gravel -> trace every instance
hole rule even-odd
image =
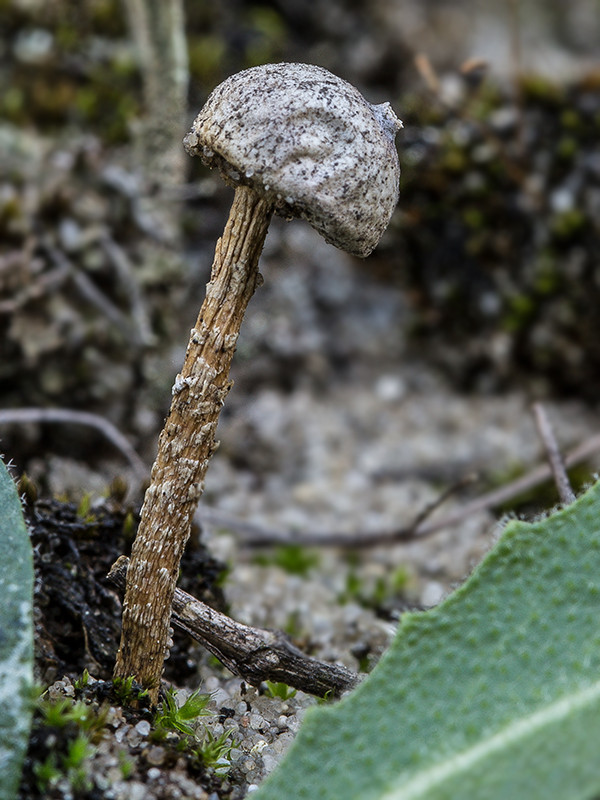
[[[215,800],[221,796],[240,798],[257,786],[278,764],[299,729],[306,708],[316,703],[315,699],[300,692],[285,700],[259,694],[257,689],[247,686],[238,679],[222,678],[212,675],[203,682],[203,690],[212,697],[209,707],[212,716],[201,717],[196,732],[201,740],[207,730],[215,739],[228,731],[230,750],[200,777],[198,771],[191,768],[185,749],[175,747],[179,738],[174,734],[159,744],[153,742],[152,726],[146,718],[132,725],[130,713],[117,706],[106,708],[105,727],[85,767],[87,780],[100,790],[105,800],[130,800],[136,798],[155,800],[186,798],[193,800]],[[74,697],[76,690],[68,677],[54,683],[47,691],[51,698]],[[65,799],[73,796],[69,781],[65,779],[54,786]],[[190,694],[191,690],[179,689],[176,700],[181,706]],[[212,781],[219,790],[210,793],[202,787]],[[99,682],[90,676],[87,686],[91,692]]]

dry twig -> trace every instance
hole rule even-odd
[[[0,300],[0,314],[13,314],[30,302],[46,295],[60,287],[68,278],[70,274],[70,269],[68,265],[62,264],[54,269],[43,273],[9,299]],[[32,255],[24,251],[18,251],[0,259],[0,268],[6,266],[9,270],[20,266],[25,259],[30,260]]]
[[[414,58],[414,63],[416,68],[428,89],[435,97],[439,99],[440,93],[440,83],[436,72],[428,56],[424,53],[417,53]]]
[[[478,480],[478,476],[474,473],[466,476],[453,483],[448,487],[432,502],[426,505],[416,516],[412,523],[407,530],[407,537],[412,530],[413,534],[444,502],[457,492]]]
[[[198,641],[232,672],[255,686],[266,680],[285,683],[292,687],[320,697],[328,695],[338,696],[355,687],[360,681],[359,676],[342,666],[317,660],[306,655],[296,648],[282,632],[259,629],[244,625],[213,609],[180,589],[176,589],[172,606],[172,622]],[[124,591],[129,558],[121,556],[113,565],[107,578]]]
[[[542,404],[538,402],[534,404],[532,408],[537,428],[545,448],[550,468],[552,472],[558,491],[561,501],[564,505],[568,505],[576,499],[570,483],[558,444],[555,437],[548,417]]]
[[[68,273],[81,296],[98,309],[116,328],[120,330],[124,337],[129,340],[136,339],[132,324],[125,314],[108,298],[84,272],[73,264],[61,250],[48,243],[42,244],[50,258],[57,267],[63,269]]]
[[[129,462],[140,482],[146,480],[149,474],[149,470],[127,439],[110,421],[94,413],[65,409],[20,408],[0,410],[0,424],[49,423],[77,424],[95,428],[109,441],[114,445]]]
[[[240,519],[220,510],[201,505],[198,510],[198,521],[231,529],[243,537],[242,544],[251,547],[294,544],[312,546],[333,546],[357,548],[365,548],[381,545],[405,542],[431,535],[445,528],[456,526],[475,513],[500,506],[541,484],[553,475],[549,465],[543,464],[523,476],[477,498],[437,520],[386,531],[353,534],[333,532],[296,533],[266,528]],[[565,464],[568,468],[585,461],[600,450],[600,433],[579,444],[565,458]]]
[[[143,346],[151,346],[155,340],[150,323],[142,292],[135,276],[135,271],[125,251],[120,247],[107,230],[100,238],[100,243],[107,257],[115,268],[116,272],[128,295],[132,317],[135,324],[137,335],[137,342]]]

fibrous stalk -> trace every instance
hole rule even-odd
[[[140,523],[132,551],[123,610],[122,636],[114,673],[115,677],[126,678],[133,675],[139,683],[149,688],[151,698],[156,704],[167,644],[171,608],[181,557],[190,533],[192,519],[202,492],[209,460],[218,445],[215,436],[219,414],[232,384],[229,379],[230,367],[245,310],[259,280],[258,263],[272,213],[271,205],[250,188],[241,185],[237,190],[222,238],[217,243],[211,276],[202,308],[191,334],[183,367],[174,384],[171,408],[159,440],[158,451],[142,509]]]

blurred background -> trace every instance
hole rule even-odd
[[[218,177],[185,155],[180,141],[211,90],[229,74],[260,63],[297,60],[321,65],[356,85],[371,103],[389,100],[405,125],[397,140],[402,168],[400,203],[379,247],[367,261],[357,260],[325,244],[305,222],[273,221],[260,268],[266,280],[251,303],[235,359],[233,388],[220,425],[221,448],[209,472],[205,502],[224,512],[280,529],[368,531],[404,525],[449,482],[477,469],[482,491],[524,471],[540,458],[541,448],[528,412],[531,399],[543,398],[551,408],[562,446],[584,439],[597,427],[600,383],[600,1],[507,0],[491,4],[478,0],[275,0],[271,2],[119,0],[0,0],[0,407],[6,411],[29,407],[94,412],[119,428],[149,468],[191,327],[200,307],[216,241],[224,225],[232,193]],[[140,478],[97,430],[79,425],[18,421],[0,427],[2,450],[46,492],[73,497],[102,491],[118,473],[137,486]],[[488,546],[493,517],[480,513],[456,532],[442,532],[433,544],[385,553],[373,575],[387,562],[412,563],[417,595],[434,602]]]

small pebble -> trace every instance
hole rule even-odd
[[[211,693],[213,702],[215,703],[217,710],[228,704],[230,700],[229,694],[222,688],[215,689]]]
[[[299,716],[291,716],[287,718],[287,726],[291,732],[296,732],[299,730],[301,724],[301,720]]]
[[[261,715],[255,714],[251,714],[249,718],[249,726],[254,730],[258,730],[265,726],[265,721]]]
[[[134,748],[140,744],[142,738],[136,729],[132,727],[132,729],[128,731],[126,738],[129,745]]]
[[[221,688],[221,684],[219,678],[211,675],[204,680],[202,687],[203,692],[211,694]]]
[[[105,774],[106,782],[106,788],[107,788],[122,779],[122,771],[118,766],[114,766],[107,769]]]
[[[444,586],[440,583],[436,581],[429,581],[425,586],[421,594],[421,603],[426,607],[431,607],[437,605],[442,599],[446,593]]]
[[[115,731],[115,738],[118,743],[122,742],[127,734],[131,728],[131,726],[127,724],[123,725]]]
[[[158,766],[163,765],[166,753],[164,748],[160,746],[152,746],[144,753],[147,763],[152,764]]]
[[[263,754],[262,759],[263,757],[263,766],[266,773],[268,774],[274,770],[277,765],[277,760],[274,756],[268,755]]]
[[[148,736],[151,730],[151,724],[146,720],[142,720],[135,725],[135,730],[142,736]]]
[[[147,800],[148,796],[147,792],[147,788],[142,782],[133,782],[127,783],[128,794],[127,795],[128,800]]]
[[[257,737],[257,738],[252,747],[251,750],[252,753],[260,754],[267,745],[267,743],[265,739],[261,737]]]

